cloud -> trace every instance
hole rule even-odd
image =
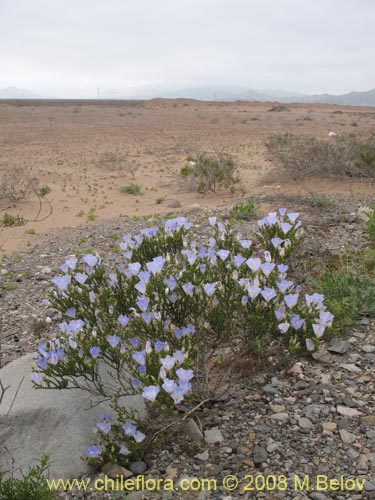
[[[236,84],[251,87],[283,87],[309,92],[341,92],[374,87],[374,73],[370,64],[375,58],[375,44],[373,34],[373,21],[375,17],[375,3],[371,0],[317,0],[310,2],[295,0],[160,0],[102,0],[0,0],[0,86],[14,85],[45,93],[84,92],[91,95],[97,85],[122,89],[131,86],[155,82],[165,82],[172,85]]]

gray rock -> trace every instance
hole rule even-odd
[[[208,444],[212,444],[221,443],[224,439],[222,434],[219,428],[217,427],[213,427],[212,429],[206,430],[204,431],[205,440]]]
[[[253,457],[254,463],[258,465],[261,464],[267,460],[268,456],[267,450],[263,447],[259,446],[255,446],[254,448]]]
[[[361,470],[367,470],[371,468],[375,467],[375,453],[368,453],[366,454],[361,454],[358,461],[358,469]]]
[[[187,437],[194,441],[202,441],[204,438],[202,431],[200,429],[193,418],[189,418],[186,423],[186,424],[184,428],[184,432]]]
[[[375,345],[364,345],[362,348],[362,350],[366,353],[375,353]]]
[[[262,387],[262,390],[264,393],[273,395],[278,394],[279,391],[276,388],[271,385],[267,385]]]
[[[303,417],[298,420],[298,424],[302,429],[307,430],[311,430],[314,428],[314,424],[307,418],[306,418]]]
[[[88,392],[80,390],[35,390],[31,382],[31,370],[35,365],[34,354],[29,354],[7,365],[0,370],[0,378],[3,384],[11,387],[5,393],[4,399],[0,408],[0,469],[9,469],[12,465],[10,455],[4,452],[4,446],[10,451],[15,461],[15,466],[25,471],[32,465],[44,454],[48,454],[52,463],[50,469],[50,478],[64,478],[80,477],[90,471],[90,467],[81,459],[87,447],[95,442],[95,436],[92,432],[102,413],[108,410],[108,404],[101,403],[92,407],[93,399]],[[132,406],[138,409],[141,417],[145,415],[144,399],[138,395],[124,397],[121,402],[128,407]],[[103,372],[103,382],[108,383],[113,380],[104,380],[106,376]]]
[[[342,406],[338,405],[340,406],[337,406],[337,412],[341,415],[345,417],[356,417],[362,415],[362,412],[353,408]]]
[[[312,492],[309,496],[310,499],[313,500],[329,500],[329,499],[325,494],[318,492]]]
[[[109,476],[114,479],[115,479],[120,476],[127,478],[132,476],[132,472],[131,472],[125,468],[118,465],[119,464],[111,463],[106,463],[102,468],[103,473]]]
[[[129,468],[131,472],[135,475],[140,475],[144,474],[147,469],[147,466],[145,462],[141,461],[137,461],[130,464]]]
[[[349,432],[344,429],[340,429],[340,432],[339,430],[341,441],[345,444],[351,444],[353,443],[357,440],[357,436],[352,433]]]
[[[366,480],[364,486],[365,491],[375,491],[375,486],[374,482],[369,482],[371,481]]]
[[[325,364],[330,363],[331,359],[331,357],[327,354],[323,352],[317,351],[319,352],[314,352],[312,355],[313,359],[314,359],[319,362]]]
[[[331,340],[330,344],[327,348],[327,350],[336,354],[345,354],[348,350],[350,346],[348,342],[344,340],[337,338],[335,338]]]

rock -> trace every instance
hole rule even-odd
[[[268,456],[267,450],[263,447],[259,446],[255,446],[254,449],[253,456],[253,460],[256,465],[257,465],[261,464],[267,460]]]
[[[319,362],[322,363],[326,364],[331,362],[331,357],[327,354],[323,352],[319,351],[318,352],[314,352],[312,355],[313,359],[314,359]]]
[[[178,469],[177,468],[172,466],[173,465],[169,465],[166,469],[166,478],[175,480],[174,479],[177,477],[178,471]]]
[[[275,413],[280,413],[285,412],[286,408],[284,405],[274,404],[270,404],[269,406],[271,410]]]
[[[96,440],[92,432],[104,411],[108,411],[108,404],[102,403],[92,407],[93,397],[85,390],[35,390],[31,382],[31,371],[35,364],[34,353],[20,358],[0,369],[0,378],[5,386],[12,386],[5,393],[0,409],[0,469],[9,469],[13,465],[9,454],[4,452],[4,447],[8,448],[14,458],[16,467],[25,471],[44,454],[48,454],[52,463],[50,467],[50,477],[65,478],[78,478],[89,472],[90,468],[80,457],[84,455],[85,449]],[[138,395],[124,397],[121,402],[128,407],[132,406],[138,409],[141,417],[145,415],[144,399]],[[102,378],[104,383],[113,383],[113,379],[103,370]]]
[[[351,408],[339,405],[338,407],[337,405],[337,412],[341,415],[345,417],[355,417],[363,415],[361,414],[363,413],[353,408]]]
[[[207,461],[209,458],[209,452],[210,451],[206,450],[205,451],[199,454],[195,455],[195,458],[202,461]]]
[[[350,346],[348,342],[344,340],[337,338],[335,338],[331,340],[330,344],[327,348],[327,350],[336,354],[345,354],[348,350]]]
[[[268,453],[273,453],[275,451],[279,450],[281,446],[281,442],[274,442],[269,444],[268,444],[266,449]]]
[[[194,441],[202,441],[204,438],[202,431],[200,429],[193,418],[189,418],[186,423],[184,430],[185,435],[190,439]]]
[[[362,350],[366,353],[375,353],[375,345],[364,345],[362,348]]]
[[[372,468],[375,467],[375,453],[368,453],[366,454],[361,454],[358,461],[358,469],[361,470],[367,470]]]
[[[362,373],[362,370],[360,368],[353,364],[343,364],[339,367],[342,368],[353,373]]]
[[[106,463],[102,468],[103,473],[109,476],[114,479],[115,479],[120,476],[122,476],[125,478],[131,477],[134,474],[125,468],[113,463]]]
[[[375,482],[371,482],[367,480],[366,479],[364,486],[365,491],[375,491]]]
[[[205,440],[208,444],[212,444],[221,443],[224,439],[222,434],[219,428],[217,427],[213,427],[212,429],[206,430],[204,431]]]
[[[310,494],[309,497],[312,500],[329,500],[329,499],[325,494],[318,492],[314,492]]]
[[[339,430],[341,441],[345,444],[351,444],[357,440],[357,436],[349,432],[344,429],[340,429],[340,432]]]
[[[45,275],[51,274],[52,271],[50,267],[46,266],[42,267],[40,272],[43,274],[47,274]]]
[[[359,457],[359,453],[353,448],[349,448],[348,453],[348,457],[353,460],[357,459]]]
[[[324,431],[332,432],[337,428],[337,424],[334,422],[323,422],[322,425]]]
[[[364,416],[360,418],[361,422],[368,424],[375,425],[375,415],[367,415],[369,416]]]
[[[271,385],[267,385],[262,387],[262,390],[264,393],[273,395],[278,394],[279,391],[276,388]]]
[[[302,429],[307,430],[311,430],[314,428],[314,424],[307,418],[306,418],[303,417],[298,420],[298,424]]]
[[[181,207],[181,203],[177,200],[170,200],[167,205],[167,207],[172,208],[179,208]]]
[[[289,418],[289,414],[284,412],[279,412],[281,413],[276,413],[270,416],[273,420],[284,421],[288,420]]]
[[[140,475],[144,474],[147,469],[147,466],[145,462],[141,461],[137,461],[130,464],[129,468],[134,475]]]

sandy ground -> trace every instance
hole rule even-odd
[[[27,201],[13,204],[6,200],[0,200],[0,218],[6,211],[13,215],[19,214],[29,221],[25,226],[10,228],[0,227],[0,248],[3,252],[22,251],[51,228],[76,226],[88,221],[104,220],[121,215],[137,216],[176,211],[168,206],[171,200],[179,200],[182,211],[194,204],[204,207],[213,207],[224,202],[233,201],[245,195],[283,193],[289,194],[324,193],[363,194],[364,200],[375,193],[375,186],[370,181],[313,179],[295,182],[274,173],[275,167],[264,144],[270,134],[287,132],[324,137],[331,131],[338,133],[375,133],[375,108],[296,104],[287,106],[291,111],[269,112],[274,103],[235,102],[231,103],[208,103],[184,99],[172,100],[155,99],[147,102],[37,101],[0,102],[0,172],[22,165],[38,178],[40,185],[48,185],[52,191],[46,196],[40,211],[38,197],[32,197]],[[232,194],[225,192],[202,195],[190,192],[179,181],[178,174],[187,157],[202,152],[214,153],[219,151],[230,153],[236,161],[241,179],[241,189]],[[119,187],[134,183],[141,185],[141,194],[137,196],[121,193]]]

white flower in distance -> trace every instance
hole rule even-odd
[[[206,283],[204,286],[204,290],[208,296],[212,296],[215,293],[216,289],[216,283]]]
[[[151,262],[146,263],[146,268],[147,266],[148,271],[155,275],[161,272],[166,261],[166,258],[162,257],[163,256],[159,256],[154,258]]]
[[[167,371],[171,370],[174,366],[176,361],[174,357],[170,355],[168,355],[164,358],[160,358],[160,361],[162,365]]]
[[[257,272],[260,268],[262,263],[260,258],[256,258],[250,257],[246,262],[247,266],[254,272]]]

